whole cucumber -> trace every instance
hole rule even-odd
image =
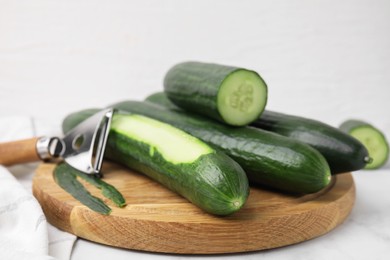
[[[306,143],[319,151],[326,159],[330,167],[332,174],[336,174],[341,173],[359,170],[365,167],[370,160],[368,152],[364,145],[358,140],[345,133],[341,130],[316,120],[280,113],[265,110],[259,119],[252,123],[253,126],[285,136]]]
[[[354,171],[364,168],[370,160],[368,152],[364,145],[358,140],[352,137],[348,134],[336,128],[316,120],[265,110],[259,118],[251,124],[252,126],[300,141],[311,146],[317,150],[324,156],[328,163],[332,174]],[[151,95],[147,98],[149,101],[157,103],[173,109],[180,109],[168,99],[165,93],[160,92]]]

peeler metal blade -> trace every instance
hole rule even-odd
[[[62,139],[57,137],[48,138],[46,137],[40,138],[37,143],[37,151],[41,159],[45,160],[54,158],[61,157],[71,166],[76,169],[88,174],[99,174],[101,169],[104,154],[114,110],[110,108],[101,111],[93,115],[79,124],[65,135]]]

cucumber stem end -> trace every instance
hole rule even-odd
[[[364,162],[368,164],[372,163],[373,162],[373,158],[369,156],[365,156],[364,158]]]

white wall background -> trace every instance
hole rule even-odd
[[[124,99],[142,99],[152,92],[161,90],[164,74],[173,64],[187,60],[207,61],[246,67],[258,71],[269,85],[269,109],[317,118],[328,123],[337,125],[346,118],[357,117],[368,120],[382,128],[390,129],[390,122],[388,118],[390,91],[390,0],[242,0],[231,1],[223,0],[148,0],[136,1],[120,0],[116,1],[92,0],[28,0],[8,1],[0,0],[0,115],[28,115],[57,124],[68,112],[89,107],[100,107]]]

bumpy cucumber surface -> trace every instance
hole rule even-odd
[[[371,124],[361,120],[352,119],[344,122],[340,125],[340,129],[349,134],[361,142],[367,149],[368,153],[372,160],[365,167],[365,169],[376,169],[381,167],[387,163],[389,156],[389,144],[383,132]]]
[[[207,212],[218,215],[228,215],[238,210],[244,205],[249,193],[248,181],[244,171],[238,164],[226,155],[216,150],[200,140],[172,126],[144,116],[133,114],[124,114],[116,113],[113,118],[106,149],[106,157],[143,173],[186,198],[193,203]],[[72,114],[63,121],[63,129],[65,133],[90,115],[97,111],[90,110]]]
[[[170,124],[206,142],[219,150],[224,152],[238,162],[246,172],[250,181],[268,186],[279,190],[297,193],[309,193],[316,192],[327,186],[330,181],[330,172],[329,167],[325,159],[318,151],[307,145],[279,135],[251,127],[230,127],[207,118],[182,111],[168,109],[160,105],[153,104],[149,102],[126,101],[112,105],[118,109],[144,115]]]
[[[368,152],[364,145],[354,138],[340,130],[327,124],[311,119],[269,111],[264,111],[260,118],[253,123],[252,125],[256,127],[282,135],[305,143],[317,149],[326,159],[330,167],[332,174],[354,171],[364,168],[369,160]]]
[[[187,110],[202,114],[228,124],[238,126],[246,125],[258,118],[264,109],[267,101],[267,85],[263,80],[256,72],[246,69],[215,64],[196,62],[184,62],[172,67],[167,73],[164,80],[164,89],[168,96],[174,103],[183,107]]]
[[[318,121],[311,119],[265,110],[260,117],[260,118],[253,122],[252,126],[281,135],[288,137],[307,144],[318,150],[324,156],[328,163],[332,174],[354,171],[364,168],[369,160],[368,151],[362,143],[339,129]],[[149,101],[161,104],[172,109],[178,109],[178,107],[169,100],[165,93],[159,92],[148,97]]]

